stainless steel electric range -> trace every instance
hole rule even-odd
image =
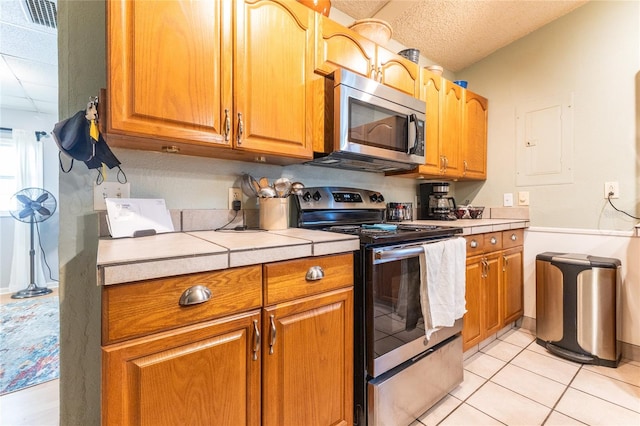
[[[386,204],[382,194],[375,191],[341,187],[304,188],[302,195],[296,195],[291,210],[291,219],[298,227],[359,235],[361,248],[355,255],[354,310],[354,425],[408,425],[461,382],[463,373],[461,333],[462,319],[457,320],[453,326],[442,328],[426,339],[420,301],[420,259],[424,244],[454,237],[462,232],[461,228],[446,226],[430,226],[408,223],[385,223]]]

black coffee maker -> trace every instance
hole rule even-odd
[[[427,220],[456,220],[455,212],[456,208],[456,204],[454,198],[448,196],[449,190],[449,182],[420,183],[419,194],[420,192],[420,206],[418,219]]]

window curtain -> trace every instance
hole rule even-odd
[[[12,136],[15,146],[19,163],[16,179],[16,192],[24,188],[33,187],[43,188],[43,154],[42,143],[37,140],[33,131],[27,131],[19,129],[13,129]],[[30,283],[30,261],[29,257],[30,243],[30,224],[14,220],[14,235],[13,256],[9,286],[10,292],[15,292],[26,288]],[[34,227],[34,248],[36,252],[35,258],[34,279],[36,284],[41,287],[47,287],[41,263],[37,232]]]

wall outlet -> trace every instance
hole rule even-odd
[[[242,192],[240,188],[231,187],[230,189],[229,187],[228,205],[228,209],[231,210],[233,209],[233,201],[238,201],[242,202]]]
[[[619,188],[619,183],[617,182],[605,182],[604,187],[604,198],[606,199],[608,198],[610,193],[614,193],[611,195],[611,199],[618,199],[620,195]]]
[[[99,185],[94,184],[94,210],[106,210],[105,198],[130,198],[130,183],[108,182],[104,182]]]
[[[519,192],[518,193],[518,205],[521,206],[529,206],[529,192],[527,191],[521,191]]]
[[[504,193],[503,196],[503,206],[506,207],[512,207],[513,205],[513,193]]]

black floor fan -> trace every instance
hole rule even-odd
[[[38,287],[35,281],[35,260],[34,237],[34,231],[36,223],[43,222],[53,215],[57,206],[56,198],[49,192],[40,188],[24,188],[12,196],[11,203],[12,209],[9,213],[18,221],[30,224],[30,282],[27,287],[10,296],[15,299],[20,299],[40,296],[51,293],[53,291],[45,287]]]

